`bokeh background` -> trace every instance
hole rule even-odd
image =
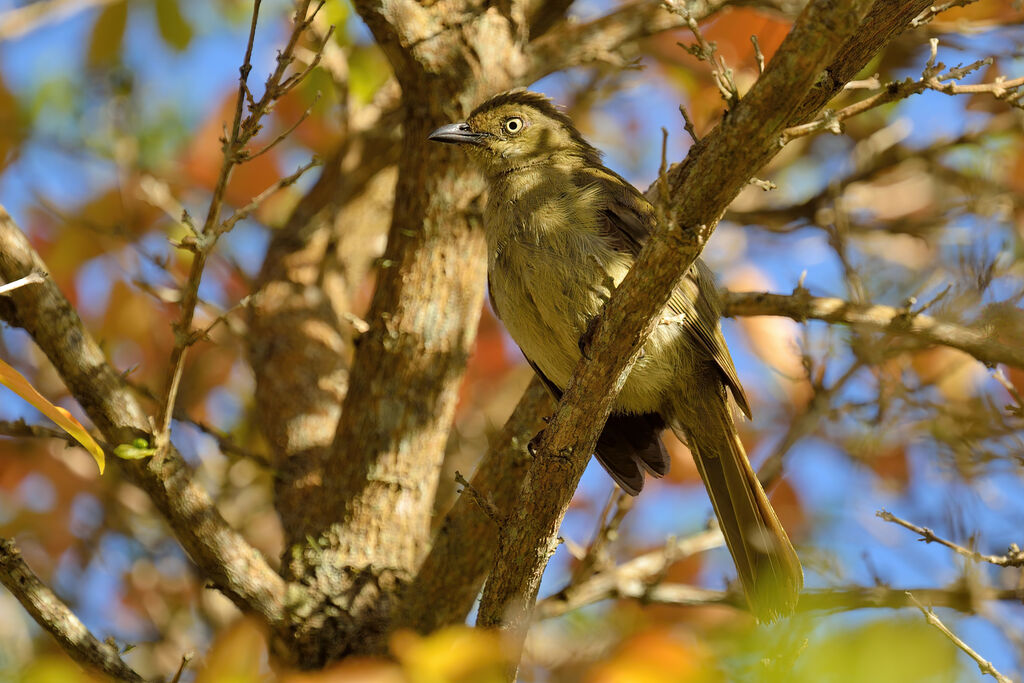
[[[189,256],[169,244],[182,236],[176,205],[203,216],[222,160],[218,138],[233,106],[251,6],[242,0],[95,0],[26,28],[9,20],[29,4],[0,0],[0,202],[28,235],[108,356],[143,391],[158,391],[174,341],[175,291],[188,273]],[[1006,408],[1013,398],[982,363],[949,348],[926,348],[909,339],[779,318],[726,320],[725,332],[755,412],[741,432],[754,461],[783,457],[785,473],[771,495],[804,560],[808,587],[1021,587],[1022,571],[971,562],[875,516],[884,508],[966,546],[997,554],[1024,540],[1023,419]],[[848,120],[843,135],[822,134],[793,142],[760,176],[778,186],[769,193],[753,185],[736,200],[704,255],[727,289],[791,292],[801,280],[812,294],[900,306],[913,296],[920,306],[948,289],[926,313],[992,329],[1004,343],[1024,344],[1024,144],[1021,111],[987,96],[927,92]],[[27,560],[99,635],[133,647],[125,658],[143,672],[172,673],[184,652],[197,653],[185,680],[275,681],[263,635],[215,591],[206,590],[140,490],[119,479],[113,467],[101,478],[87,453],[57,440],[0,438],[0,536],[15,537]],[[623,600],[600,603],[535,626],[522,675],[538,680],[623,681],[763,680],[785,669],[787,681],[966,681],[981,678],[978,668],[912,609],[843,609],[803,614],[769,629],[728,607],[674,607]],[[682,160],[690,143],[677,109],[684,103],[700,135],[710,131],[725,109],[708,69],[676,44],[693,36],[677,30],[645,41],[632,68],[583,68],[547,77],[533,86],[565,106],[612,167],[643,189],[656,178],[665,127],[668,160]],[[254,381],[245,356],[243,315],[233,315],[188,357],[174,440],[231,523],[276,563],[283,543],[253,401]],[[328,0],[323,13],[349,69],[343,84],[326,64],[275,107],[266,135],[284,130],[311,106],[312,113],[282,145],[236,170],[226,196],[239,206],[316,154],[328,155],[345,133],[343,111],[371,102],[390,78],[389,65],[347,2]],[[1024,13],[1010,2],[982,0],[904,36],[869,67],[885,81],[920,76],[932,37],[939,39],[939,58],[950,65],[994,57],[972,82],[1024,75]],[[456,496],[454,471],[470,472],[532,375],[492,312],[484,310],[452,433],[437,506],[443,512]],[[618,562],[705,529],[712,512],[684,445],[672,443],[673,472],[645,488],[609,546]],[[223,239],[201,283],[199,325],[210,321],[248,295],[271,235],[313,180],[316,170],[272,198]],[[494,645],[482,636],[454,631],[428,640],[396,639],[397,666],[367,662],[287,680],[477,680],[466,660],[492,661]],[[6,592],[0,592],[0,681],[89,681]],[[1020,604],[979,600],[968,613],[939,608],[942,621],[1004,673],[1019,677],[1024,669],[1024,609]],[[730,9],[703,25],[745,91],[758,74],[751,33],[769,58],[788,31],[789,19],[762,9]],[[564,586],[576,564],[571,548],[588,544],[614,487],[596,463],[585,474],[542,588],[542,597]],[[85,419],[47,362],[22,331],[0,329],[0,357],[16,367],[47,397]],[[665,580],[723,589],[735,570],[723,548],[672,563]],[[254,83],[262,81],[287,33],[288,2],[265,0],[253,55]],[[0,387],[0,420],[44,423],[44,417]],[[385,181],[374,205],[371,257],[383,251],[389,198]],[[373,287],[373,268],[354,292],[353,311],[366,310]],[[573,16],[596,17],[613,3],[577,0]],[[1004,368],[1010,381],[1024,391],[1024,369]]]

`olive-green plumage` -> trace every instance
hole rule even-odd
[[[601,163],[600,153],[583,139],[568,117],[541,95],[519,89],[496,96],[476,108],[465,121],[438,128],[429,139],[463,145],[488,177],[489,193],[485,216],[489,286],[493,307],[537,373],[558,396],[581,356],[580,342],[657,224],[653,207],[639,191]],[[752,469],[738,437],[728,405],[727,390],[747,417],[751,412],[720,329],[720,313],[713,276],[700,259],[678,285],[617,398],[613,412],[597,444],[596,456],[612,477],[629,493],[636,495],[643,486],[644,471],[660,477],[668,471],[668,458],[658,434],[666,425],[688,442],[708,492],[750,605],[758,618],[769,619],[792,612],[802,585],[802,571],[795,552]]]

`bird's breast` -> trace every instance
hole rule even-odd
[[[537,229],[524,220],[519,230],[506,230],[503,240],[492,239],[495,230],[489,229],[489,286],[495,309],[512,337],[531,361],[557,386],[564,388],[581,356],[579,344],[591,321],[599,313],[632,264],[632,257],[613,248],[608,237],[585,225],[575,229],[564,226],[558,231]],[[630,412],[649,412],[658,409],[663,385],[671,382],[671,361],[649,343],[645,349],[645,357],[635,367],[620,396],[619,407]],[[657,330],[652,341],[666,332]]]

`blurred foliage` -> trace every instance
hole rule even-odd
[[[88,9],[0,46],[0,195],[112,361],[144,395],[159,391],[172,345],[177,289],[187,276],[192,254],[170,245],[185,236],[181,210],[202,217],[222,160],[219,139],[232,109],[251,5],[242,1],[132,0]],[[960,580],[998,587],[1017,586],[1019,570],[967,569],[950,554],[872,518],[883,504],[988,553],[1020,541],[1022,420],[1005,409],[1011,398],[980,363],[951,348],[924,348],[898,336],[767,317],[727,322],[727,333],[757,417],[740,429],[755,457],[785,457],[787,475],[772,495],[805,560],[810,585],[953,585]],[[752,186],[735,202],[705,254],[726,287],[791,292],[802,273],[812,293],[899,306],[913,296],[922,304],[951,287],[926,313],[989,328],[1005,343],[1019,345],[1024,333],[1024,144],[1020,114],[983,95],[956,98],[931,93],[850,119],[842,135],[798,139],[761,173],[779,186],[769,194]],[[498,680],[506,656],[494,635],[455,627],[430,636],[395,635],[392,661],[352,660],[315,673],[274,671],[264,634],[194,572],[141,491],[111,472],[101,478],[85,452],[56,441],[3,438],[0,442],[0,535],[16,537],[29,564],[75,608],[94,632],[134,646],[125,659],[147,675],[169,675],[193,651],[185,681],[238,681],[432,683]],[[969,662],[917,614],[862,610],[802,617],[772,628],[757,627],[743,614],[725,606],[678,607],[612,599],[536,626],[522,670],[524,679],[597,683],[709,681],[971,681]],[[235,313],[187,357],[173,437],[228,520],[273,561],[281,555],[282,531],[272,504],[273,479],[253,405],[253,380],[246,357],[244,316]],[[683,158],[688,142],[675,111],[682,101],[702,136],[719,121],[724,106],[707,68],[678,47],[692,35],[678,30],[645,41],[643,72],[589,66],[546,79],[537,86],[564,102],[585,133],[609,154],[609,163],[641,186],[656,177],[663,125],[671,130],[669,159]],[[231,207],[243,205],[313,153],[328,156],[344,140],[352,113],[374,101],[390,78],[389,64],[347,4],[332,0],[324,7],[348,71],[343,82],[322,63],[309,81],[278,104],[260,139],[267,143],[311,110],[289,140],[234,172],[226,196]],[[441,512],[455,499],[454,471],[470,472],[531,376],[497,320],[485,309],[463,387],[436,503]],[[1021,14],[1007,2],[988,0],[953,10],[896,43],[864,71],[886,80],[918,75],[927,57],[927,37],[940,38],[940,58],[953,64],[995,55],[981,79],[1022,74]],[[647,489],[610,545],[608,562],[621,562],[702,528],[710,510],[685,445],[671,442],[672,474]],[[206,327],[250,293],[268,241],[313,179],[275,196],[225,238],[204,276],[197,326]],[[0,679],[33,682],[89,680],[5,593],[0,601]],[[744,93],[758,76],[751,33],[769,60],[790,27],[777,13],[736,7],[705,24]],[[982,616],[945,621],[1004,669],[1020,671],[1024,617],[1018,606],[994,605]],[[45,396],[82,418],[52,368],[21,331],[2,330],[0,353]],[[562,531],[565,538],[585,543],[611,487],[598,467],[585,478]],[[672,561],[662,580],[721,588],[733,569],[718,551]],[[265,1],[251,83],[258,88],[285,28],[288,2]],[[580,561],[562,548],[551,565],[544,592],[565,583]],[[43,420],[23,404],[0,395],[0,420]],[[366,311],[374,275],[350,284],[353,314]],[[1024,390],[1024,370],[1010,369],[1009,381]],[[855,90],[841,96],[837,108],[864,96]]]

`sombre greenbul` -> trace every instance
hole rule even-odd
[[[536,372],[558,398],[581,356],[581,340],[657,225],[654,208],[636,188],[602,164],[600,153],[583,138],[570,119],[543,95],[518,89],[494,97],[477,107],[465,121],[440,127],[428,139],[463,146],[485,174],[489,188],[484,224],[488,251],[488,284],[493,308]],[[596,446],[596,457],[616,482],[630,494],[640,493],[646,472],[658,477],[667,473],[670,462],[659,435],[666,426],[688,443],[708,492],[751,610],[759,619],[770,620],[793,612],[804,580],[799,560],[748,460],[738,436],[728,404],[729,393],[748,419],[751,411],[720,329],[719,303],[713,275],[699,258],[677,287],[625,383]]]

